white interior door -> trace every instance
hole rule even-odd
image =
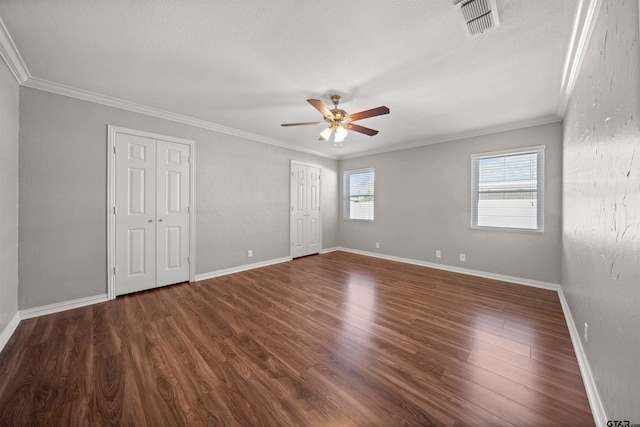
[[[321,239],[322,234],[320,210],[320,167],[292,162],[291,167],[291,238],[291,257],[295,258],[320,252],[322,246]]]
[[[189,236],[190,216],[189,199],[190,147],[187,145],[158,140],[157,145],[157,208],[156,212],[157,220],[156,228],[157,232],[157,286],[188,281],[190,269],[189,262]]]
[[[156,226],[155,222],[156,210],[156,140],[132,135],[120,134],[116,142],[116,174],[115,178],[116,208],[116,258],[117,294],[123,294],[148,289],[156,286]]]
[[[307,166],[306,181],[307,213],[307,254],[319,253],[321,249],[321,236],[322,236],[320,224],[320,167]]]
[[[307,222],[307,210],[306,181],[307,167],[303,165],[292,163],[291,168],[291,236],[292,243],[291,256],[294,258],[307,255],[307,235],[308,231]]]
[[[115,142],[115,203],[114,207],[115,225],[115,264],[114,268],[115,294],[120,295],[190,280],[191,216],[191,145],[118,132]]]

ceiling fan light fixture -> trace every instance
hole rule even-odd
[[[340,142],[344,141],[344,140],[348,134],[348,132],[343,126],[339,126],[336,128],[335,135],[335,142]]]
[[[328,127],[320,133],[321,138],[324,140],[329,140],[331,136],[332,132],[332,128],[330,127]]]

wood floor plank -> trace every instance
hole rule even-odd
[[[96,356],[94,364],[95,368],[95,410],[99,414],[99,418],[109,420],[114,424],[121,424],[124,411],[125,393],[125,374],[126,374],[124,357],[123,352],[115,355],[106,357]]]
[[[318,364],[302,375],[303,381],[316,389],[321,391],[323,396],[349,418],[356,425],[362,426],[369,425],[399,425],[408,421],[402,418],[394,411],[389,411],[387,407],[377,405],[378,400],[362,391],[361,385],[351,377],[344,376],[342,371],[333,370],[326,365]],[[421,425],[435,425],[430,422]]]
[[[28,425],[245,426],[398,426],[593,425],[593,420],[557,292],[336,251],[193,283],[186,283],[128,295],[100,304],[22,321],[0,355],[0,426]]]
[[[103,357],[107,357],[121,352],[121,339],[114,325],[113,313],[117,310],[117,304],[113,302],[93,305],[93,314],[94,318],[93,327],[93,337],[96,343],[95,352]]]
[[[172,317],[168,317],[159,320],[153,323],[153,330],[158,338],[162,347],[167,355],[166,360],[171,370],[177,377],[181,379],[180,383],[182,387],[189,387],[195,400],[201,395],[207,393],[221,384],[215,374],[202,358],[197,350],[186,336],[182,332],[180,327]]]
[[[272,405],[280,408],[278,412],[281,417],[280,423],[288,425],[327,425],[331,424],[344,425],[352,425],[351,420],[338,410],[316,390],[307,383],[302,381],[296,373],[291,371],[276,358],[269,358],[265,364],[255,364],[253,359],[246,354],[230,360],[229,364],[242,374],[246,379],[251,380],[263,390],[268,389],[273,396]]]
[[[130,346],[127,346],[128,354],[132,361],[131,365],[135,378],[135,382],[138,386],[141,405],[144,412],[143,416],[149,425],[164,425],[171,423],[178,425],[185,424],[183,406],[187,401],[182,391],[174,386],[176,381],[166,368],[163,361],[161,351],[155,341],[148,338],[147,334],[140,333],[129,342]]]
[[[223,363],[223,370],[225,374],[225,378],[217,389],[222,400],[239,423],[244,426],[292,425],[291,415],[281,409],[282,405],[277,395],[268,393],[268,388],[252,373],[251,369],[242,364],[238,370],[240,364],[237,360],[233,359]]]
[[[475,383],[502,396],[544,415],[553,420],[559,425],[571,425],[590,426],[594,424],[590,413],[574,409],[568,412],[566,404],[546,393],[532,388],[484,369],[468,363],[460,363],[445,372],[444,377],[456,376]]]
[[[529,408],[473,382],[453,375],[445,374],[442,378],[442,386],[457,394],[464,394],[466,400],[487,411],[499,418],[513,425],[520,425],[542,426],[556,424],[554,420]]]
[[[25,355],[28,351],[29,347],[27,344],[34,329],[38,319],[33,318],[24,320],[20,323],[0,354],[0,379],[6,379],[0,382],[0,398],[4,395],[5,390],[9,384],[10,377],[15,375],[20,365],[25,359]]]
[[[509,363],[505,363],[498,359],[490,355],[482,354],[477,354],[472,351],[469,358],[469,363],[475,365],[522,384],[535,390],[550,394],[564,403],[569,406],[582,411],[589,412],[589,407],[584,388],[564,384],[553,379],[548,379]]]
[[[0,417],[0,425],[35,425],[42,424],[42,412],[38,410],[40,396],[38,396],[37,391],[38,385],[41,377],[45,375],[43,367],[47,358],[47,342],[28,346],[28,356],[23,359],[15,372],[3,379],[7,384],[0,399]]]

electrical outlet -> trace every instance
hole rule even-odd
[[[466,255],[462,253],[460,255],[460,261],[462,262],[466,262]]]
[[[376,248],[380,248],[380,243],[378,242],[376,242],[375,246],[376,244]]]
[[[248,250],[247,255],[249,258],[253,257],[253,252],[252,250]]]
[[[435,254],[436,258],[441,258],[441,252],[440,250],[436,250]]]
[[[585,343],[588,342],[588,325],[585,321],[584,326],[584,339]]]

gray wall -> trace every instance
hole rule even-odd
[[[289,252],[289,161],[292,159],[322,165],[323,247],[337,246],[337,161],[243,139],[219,133],[29,88],[20,87],[20,215],[19,308],[24,309],[106,293],[106,250],[107,124],[196,140],[196,242],[198,274],[288,256]],[[254,249],[254,258],[247,258],[247,249]]]
[[[375,222],[342,221],[342,203],[340,203],[339,238],[340,246],[390,255],[553,283],[561,283],[561,167],[562,127],[560,123],[550,124],[364,157],[341,161],[339,171],[370,167],[375,167]],[[472,230],[470,226],[471,188],[470,154],[476,153],[545,144],[545,234]],[[459,262],[459,253],[466,254],[466,262]],[[435,258],[436,249],[442,250],[442,259]],[[375,242],[380,242],[380,249],[375,249]]]
[[[639,387],[640,383],[640,131],[639,77],[640,53],[638,43],[638,1],[604,0],[565,118],[564,127],[564,160],[563,289],[581,336],[585,321],[589,326],[588,342],[582,342],[608,418],[640,423]]]
[[[0,334],[18,311],[18,129],[19,89],[18,84],[4,62],[0,58]]]

